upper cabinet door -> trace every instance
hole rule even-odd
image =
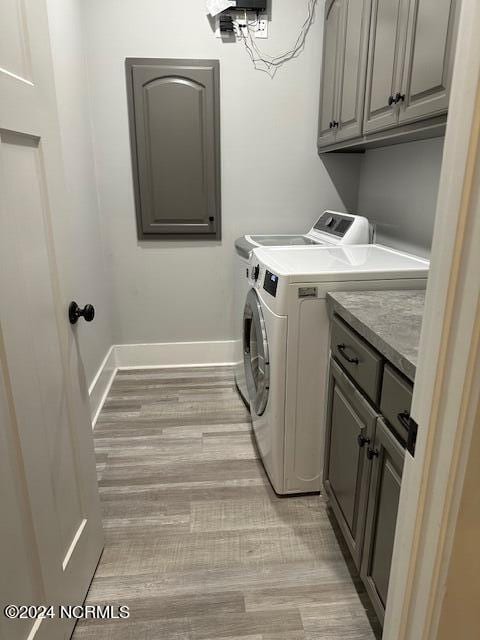
[[[371,8],[371,0],[343,0],[339,47],[339,61],[337,109],[339,125],[336,135],[337,141],[358,137],[362,134],[365,92],[366,69]]]
[[[129,95],[131,142],[139,238],[211,237],[218,238],[220,230],[220,158],[219,135],[219,62],[212,60],[183,60],[129,59],[126,64]]]
[[[405,62],[401,92],[403,100],[400,111],[399,120],[403,123],[445,113],[448,108],[451,78],[452,76],[457,15],[459,6],[458,0],[411,0],[408,22],[408,31]]]
[[[398,121],[398,108],[392,101],[399,89],[403,68],[402,64],[406,33],[405,26],[408,13],[408,0],[373,0],[367,78],[366,100],[365,107],[365,133],[385,129],[396,125]]]
[[[340,20],[340,16],[342,9],[342,0],[331,0],[326,4],[325,13],[324,38],[321,85],[320,98],[319,128],[318,135],[318,146],[323,147],[334,143],[336,132],[336,120],[335,122],[338,64],[338,47]]]

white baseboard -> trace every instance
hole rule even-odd
[[[109,391],[117,370],[116,357],[116,346],[112,345],[108,351],[95,377],[90,386],[89,391],[92,427],[94,427]]]
[[[121,369],[157,367],[202,366],[228,365],[234,362],[234,341],[211,341],[209,342],[187,342],[120,345],[115,346],[117,367]]]
[[[136,344],[120,345],[112,345],[100,367],[89,389],[92,424],[94,426],[107,396],[116,373],[120,369],[164,368],[171,367],[218,366],[230,366],[234,364],[234,351],[235,341],[216,341]]]

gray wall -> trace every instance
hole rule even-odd
[[[241,43],[225,44],[214,38],[201,0],[170,4],[166,13],[158,0],[140,0],[136,3],[114,0],[48,0],[66,173],[72,198],[70,215],[75,220],[77,279],[72,285],[72,298],[95,304],[98,312],[94,327],[81,323],[77,329],[89,383],[111,343],[136,343],[232,339],[233,240],[244,233],[304,231],[324,208],[359,211],[377,222],[378,241],[427,256],[431,242],[443,140],[432,140],[369,151],[362,157],[337,155],[319,159],[315,146],[322,37],[322,1],[303,54],[280,71],[274,81],[254,69]],[[219,58],[221,62],[223,238],[221,242],[138,242],[136,237],[123,59],[134,56]],[[287,49],[304,19],[306,3],[277,0],[269,39],[260,43],[267,51],[280,52]]]
[[[156,0],[101,0],[83,0],[86,33],[99,199],[112,261],[114,305],[116,309],[115,342],[136,343],[231,339],[232,335],[233,240],[241,234],[263,232],[298,232],[307,230],[317,215],[326,208],[355,209],[358,190],[358,158],[331,158],[324,164],[317,154],[315,145],[321,56],[323,2],[319,3],[318,15],[302,55],[279,71],[274,80],[254,70],[242,43],[223,43],[215,38],[205,14],[204,0],[184,0],[167,4]],[[221,63],[221,103],[223,238],[221,242],[137,242],[129,146],[124,64],[125,57],[219,58]],[[268,52],[280,53],[291,47],[306,16],[306,1],[276,0],[269,40],[259,42]]]
[[[429,257],[432,238],[443,149],[443,138],[438,138],[367,151],[361,162],[358,204],[358,212],[366,216],[377,225],[377,241],[381,243],[425,257]]]
[[[71,297],[80,304],[93,303],[98,314],[93,324],[78,323],[76,330],[88,384],[90,384],[113,341],[110,279],[104,253],[94,171],[94,161],[87,84],[86,65],[81,25],[80,0],[48,0],[48,7],[54,68],[65,175],[70,198],[70,208],[63,213],[71,217],[73,238],[71,244],[74,250],[70,258],[74,268],[67,271],[71,274]]]

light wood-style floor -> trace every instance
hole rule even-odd
[[[130,620],[79,622],[73,640],[370,640],[376,637],[368,618],[376,623],[358,579],[353,581],[321,496],[278,498],[270,487],[252,441],[249,415],[237,394],[231,368],[172,369],[119,372],[98,421],[95,434],[98,473],[106,537],[105,549],[86,603],[130,606]]]

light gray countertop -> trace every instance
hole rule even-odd
[[[425,302],[425,291],[411,290],[388,290],[379,291],[332,292],[327,295],[331,308],[350,325],[388,360],[410,379],[414,381],[417,363],[419,342]]]

